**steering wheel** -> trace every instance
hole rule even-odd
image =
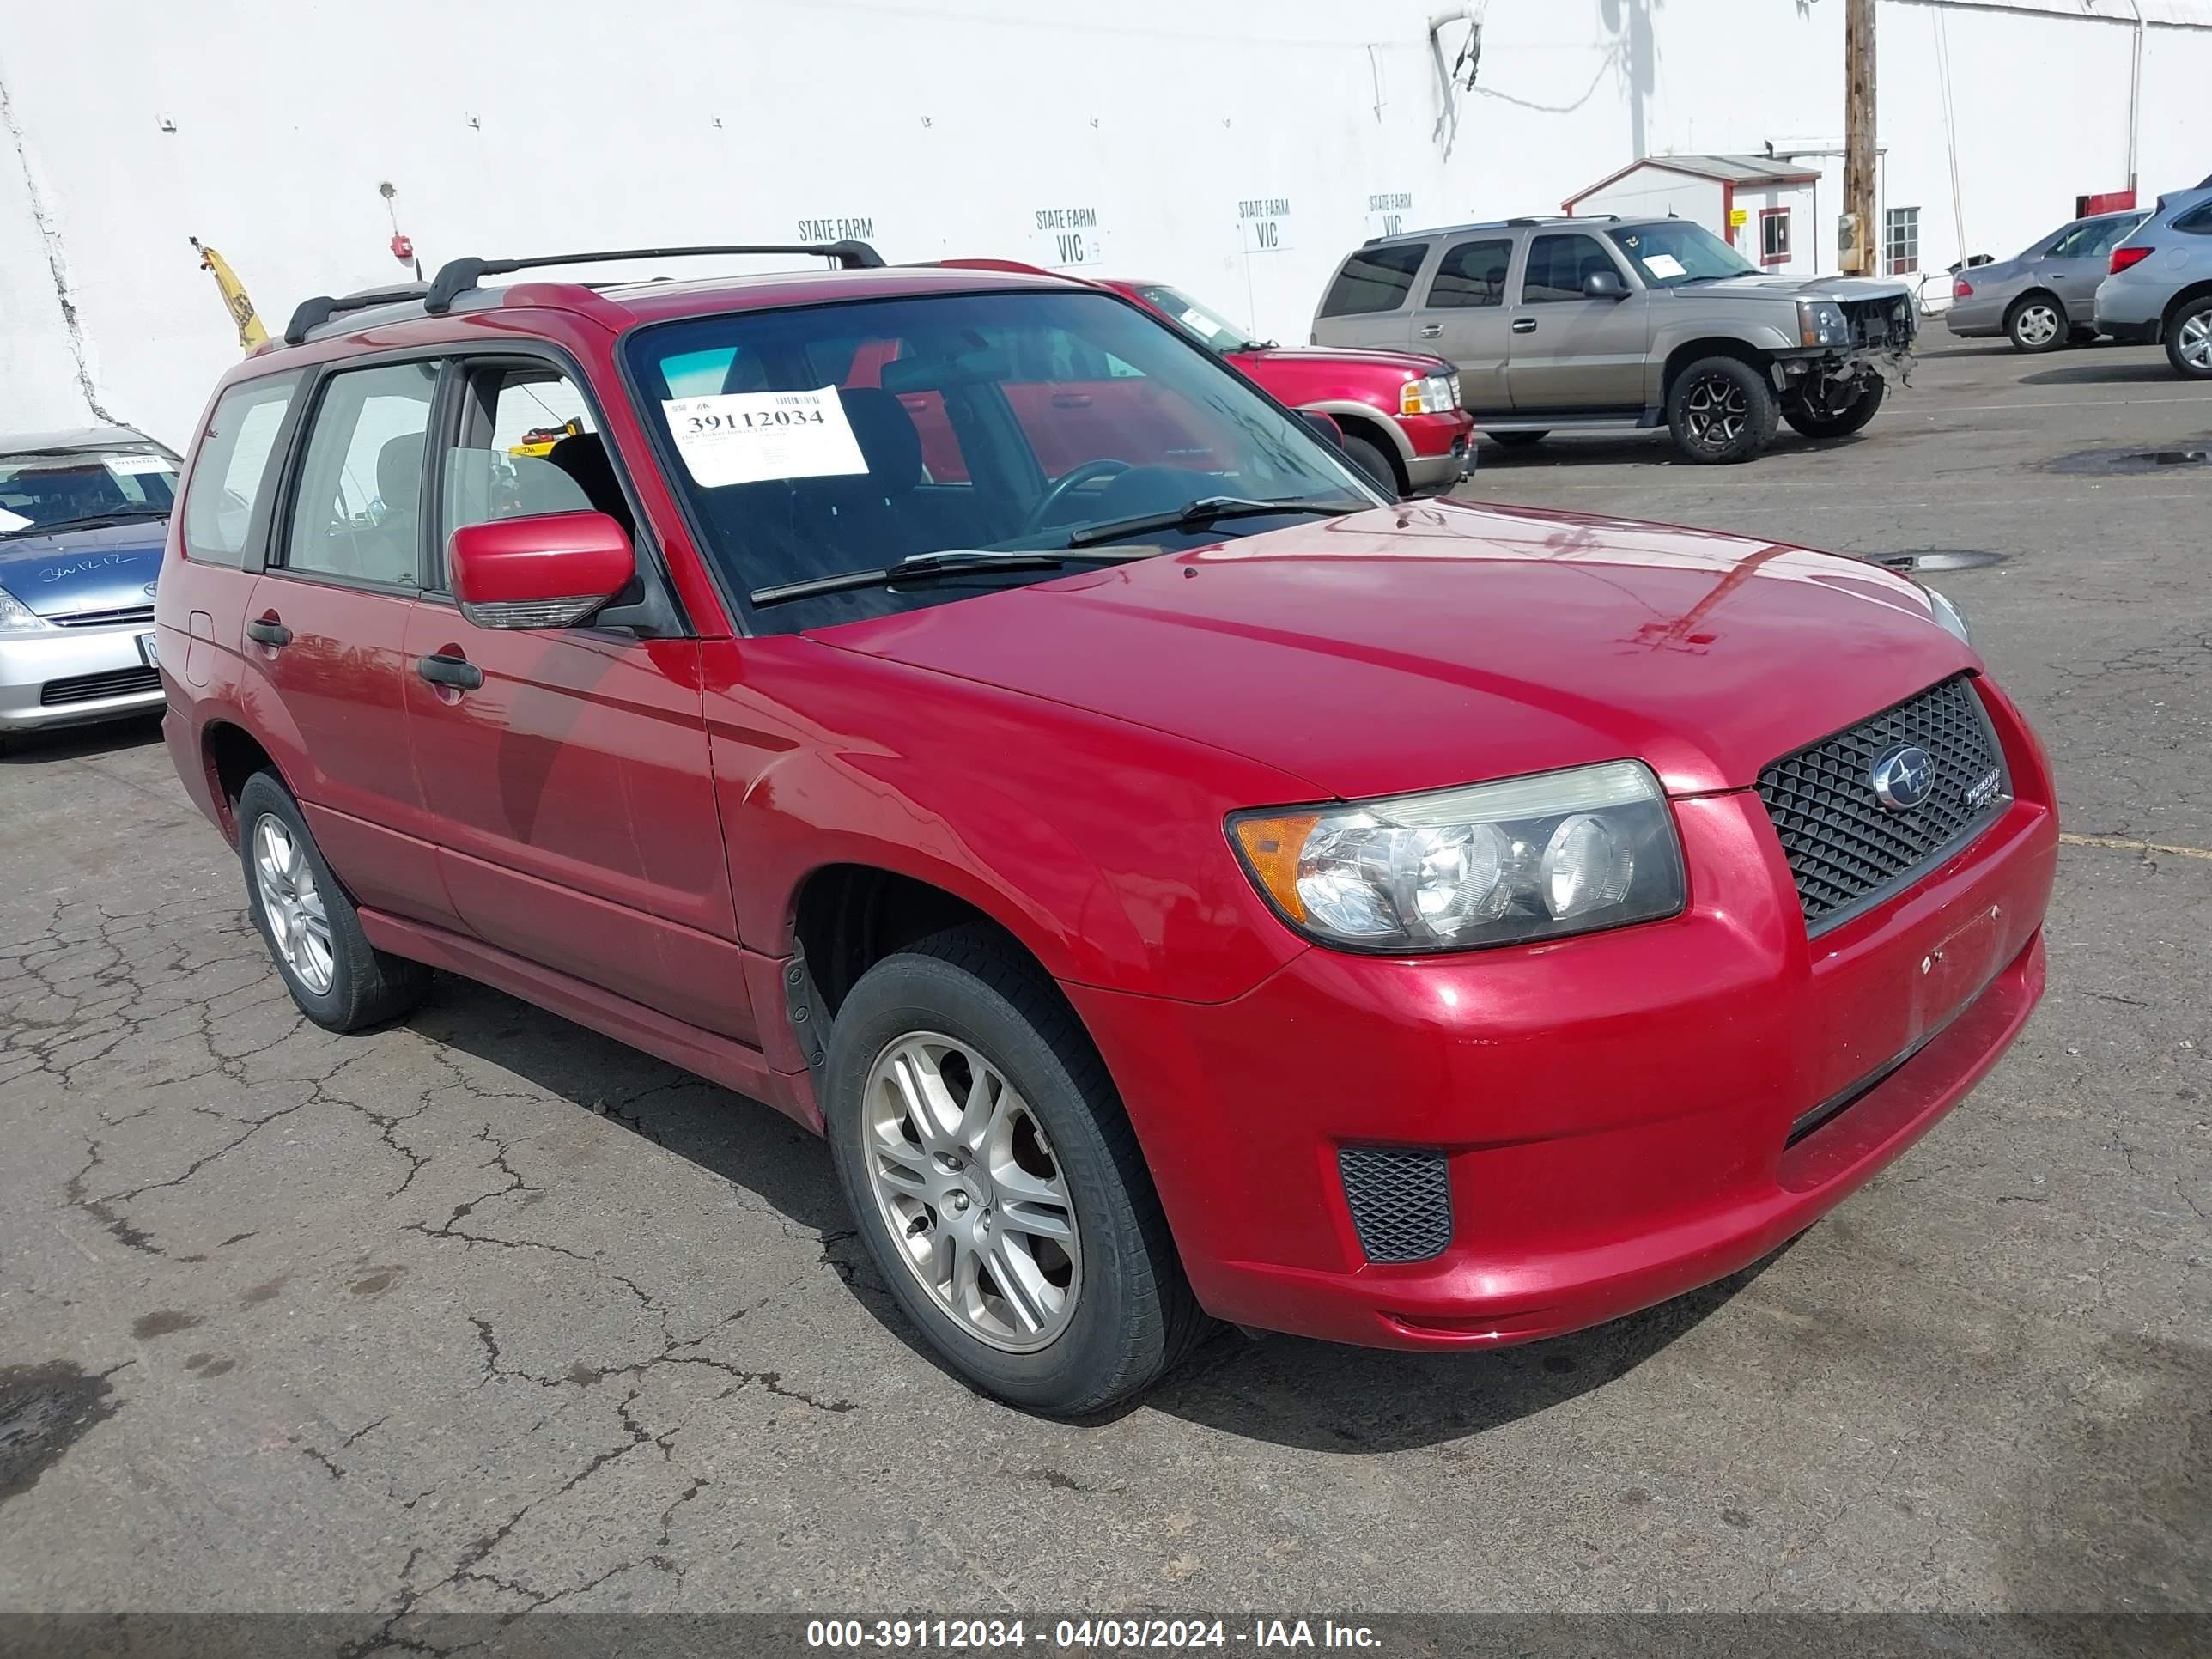
[[[1057,506],[1074,490],[1097,480],[1117,476],[1131,470],[1132,464],[1117,459],[1103,458],[1079,465],[1050,483],[1028,515],[1019,533],[1026,536],[1042,528]]]

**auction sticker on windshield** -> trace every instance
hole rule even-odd
[[[1673,255],[1662,252],[1647,255],[1643,262],[1647,269],[1655,276],[1662,278],[1680,277],[1685,274],[1686,267]]]
[[[812,391],[729,393],[663,400],[664,413],[678,450],[695,482],[707,488],[775,480],[864,474],[869,470],[834,386]]]

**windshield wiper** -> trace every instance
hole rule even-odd
[[[169,517],[171,508],[150,507],[121,509],[29,525],[21,529],[5,532],[9,535],[41,534]]]
[[[948,550],[915,554],[890,567],[858,570],[753,589],[749,597],[757,607],[806,598],[915,580],[997,571],[1056,568],[1071,562],[1122,562],[1140,556],[1127,554],[1080,554],[1064,550]]]
[[[1178,508],[1085,526],[1069,535],[1067,546],[1077,549],[1161,529],[1198,529],[1229,519],[1279,514],[1335,516],[1366,509],[1371,503],[1356,501],[1263,500],[1223,495],[1199,498]]]

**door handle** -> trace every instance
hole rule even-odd
[[[419,677],[432,684],[465,690],[480,688],[484,681],[482,670],[462,657],[438,653],[420,657],[416,665]]]
[[[1512,333],[1520,334],[1527,334],[1535,332],[1538,327],[1538,320],[1532,318],[1516,319],[1510,325]]]
[[[244,630],[247,637],[258,643],[272,648],[279,648],[289,643],[292,636],[289,629],[272,616],[247,621]]]
[[[1420,326],[1417,331],[1419,337],[1426,339],[1440,337],[1443,327],[1438,324],[1427,324]]]
[[[1062,409],[1076,409],[1091,407],[1093,400],[1090,395],[1079,393],[1059,393],[1051,398],[1052,406]]]

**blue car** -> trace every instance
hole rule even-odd
[[[12,732],[129,716],[161,708],[164,701],[154,643],[154,595],[178,481],[178,457],[166,447],[131,428],[100,428],[0,439],[0,744]]]

